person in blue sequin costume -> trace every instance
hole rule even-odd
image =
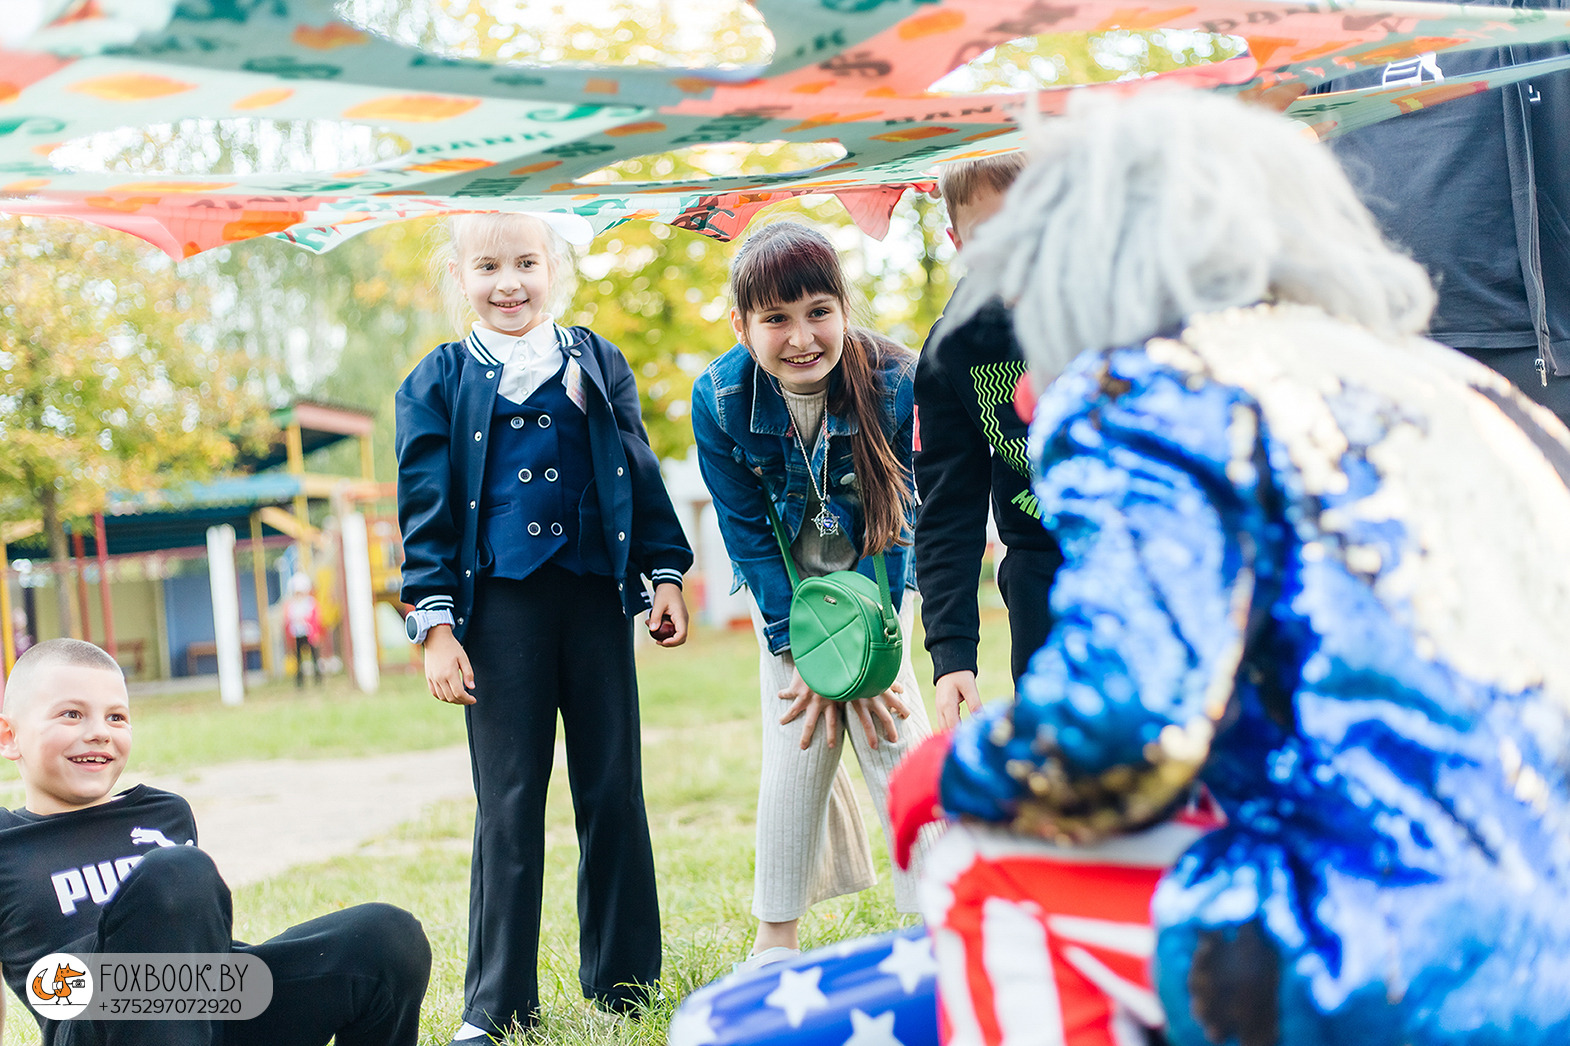
[[[1570,618],[1570,435],[1491,372],[1420,336],[1434,299],[1423,271],[1385,245],[1329,153],[1287,121],[1221,97],[1157,91],[1111,103],[1088,103],[1042,129],[1033,159],[1002,212],[967,249],[969,310],[997,294],[1008,304],[1039,389],[1030,447],[1036,489],[1067,558],[1050,597],[1058,624],[1020,682],[1014,703],[996,702],[958,729],[940,776],[941,807],[960,824],[989,823],[1060,846],[1090,843],[1159,823],[1204,786],[1228,819],[1186,851],[1156,889],[1154,983],[1178,1046],[1556,1046],[1570,1041],[1570,666],[1557,633]]]

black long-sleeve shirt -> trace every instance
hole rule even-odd
[[[1056,550],[1056,544],[1041,522],[1039,506],[1029,487],[1026,447],[1028,426],[1015,411],[1012,394],[1026,367],[1005,306],[995,301],[950,334],[940,319],[918,358],[914,384],[920,434],[913,467],[920,499],[915,532],[914,555],[927,648],[933,661],[935,679],[954,671],[976,671],[979,635],[978,582],[986,541],[987,500],[989,495],[1000,539],[1010,548]]]

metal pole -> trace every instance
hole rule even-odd
[[[8,677],[16,660],[12,604],[10,596],[8,575],[10,570],[8,555],[3,536],[0,536],[0,656],[3,660],[4,673]]]
[[[74,531],[72,537],[77,587],[77,601],[80,613],[80,625],[81,637],[84,641],[92,642],[88,593],[83,562],[85,558],[85,549],[83,536],[80,531]]]
[[[117,656],[117,642],[114,628],[112,604],[108,574],[108,561],[105,517],[101,512],[94,515],[96,556],[99,567],[99,592],[105,639],[104,648],[113,658]]]
[[[262,526],[259,514],[253,510],[250,516],[250,535],[256,603],[261,643],[261,660],[264,673],[270,677],[274,677],[274,639],[268,601],[267,574],[264,557]]]
[[[235,539],[233,527],[225,524],[207,528],[209,571],[215,631],[215,649],[218,668],[221,701],[227,705],[239,705],[244,701],[244,656],[240,632],[239,599],[234,553]]]
[[[341,517],[342,553],[349,660],[355,685],[364,693],[375,693],[379,682],[379,648],[375,625],[375,608],[370,575],[368,531],[364,516],[357,512],[348,512]]]
[[[285,431],[287,463],[288,472],[297,477],[304,477],[303,437],[298,421],[292,421]],[[293,498],[293,509],[302,535],[309,534],[309,507],[307,497],[303,490]],[[299,571],[309,577],[312,573],[312,553],[309,536],[297,539],[299,562]]]

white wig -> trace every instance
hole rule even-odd
[[[1191,315],[1270,301],[1305,303],[1389,337],[1423,331],[1436,299],[1424,269],[1388,245],[1331,153],[1291,120],[1226,97],[1197,91],[1157,89],[1111,98],[1084,92],[1063,117],[1044,121],[1035,131],[1030,164],[1014,184],[1000,213],[981,227],[962,255],[970,273],[944,324],[956,327],[994,296],[1014,309],[1014,328],[1038,383],[1049,381],[1082,351],[1139,343],[1161,332],[1178,330]]]

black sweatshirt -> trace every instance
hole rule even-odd
[[[1014,336],[1010,314],[1000,302],[994,302],[951,333],[938,321],[918,358],[915,379],[919,432],[914,467],[920,503],[915,530],[914,555],[926,644],[933,662],[935,679],[954,671],[976,671],[979,628],[977,589],[986,540],[987,498],[990,493],[999,538],[1011,549],[1056,551],[1056,543],[1042,525],[1039,503],[1028,487],[1027,425],[1013,408],[1014,389],[1027,368]]]
[[[140,784],[119,794],[114,801],[48,816],[0,809],[0,960],[7,984],[22,999],[29,969],[40,959],[96,932],[102,908],[142,857],[160,846],[195,844],[196,824],[188,803],[180,796]]]

